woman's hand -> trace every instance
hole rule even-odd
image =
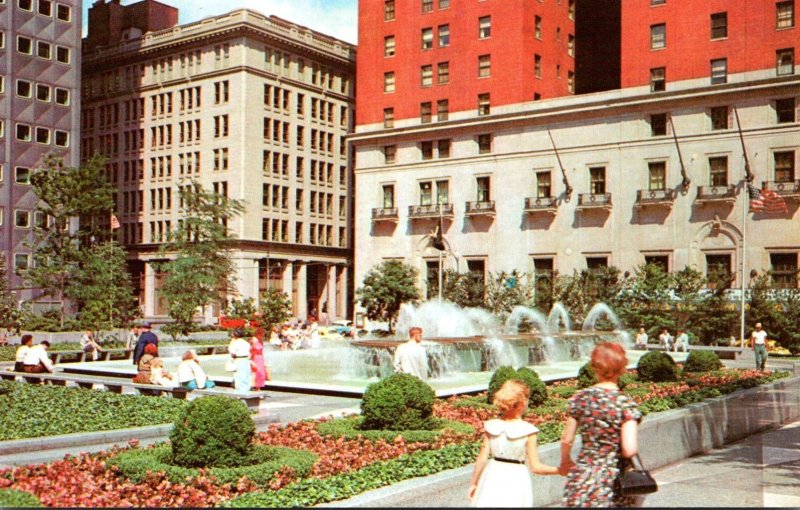
[[[570,460],[569,462],[563,462],[559,465],[558,470],[558,474],[562,476],[567,476],[570,471],[574,465],[574,464],[575,463]]]
[[[473,484],[474,485],[471,485],[468,491],[468,495],[467,497],[471,503],[474,499],[477,488],[477,485]]]

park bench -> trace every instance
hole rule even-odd
[[[688,345],[688,351],[711,351],[716,352],[720,359],[727,359],[734,360],[740,357],[745,348],[732,346],[717,346],[695,345]],[[647,351],[655,350],[666,351],[665,347],[658,344],[647,344]]]
[[[236,398],[244,402],[251,411],[258,411],[261,399],[268,396],[268,393],[264,391],[258,391],[236,392],[231,389],[215,387],[216,388],[194,390],[193,393],[200,395],[222,395]]]

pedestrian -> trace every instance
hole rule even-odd
[[[425,348],[421,345],[423,329],[419,327],[415,326],[408,329],[409,340],[397,346],[393,359],[393,366],[396,371],[413,375],[424,381],[428,379],[428,374],[429,370],[427,354]]]
[[[647,348],[648,335],[646,332],[644,326],[640,327],[635,339],[635,349],[642,350],[646,350]]]
[[[86,330],[80,341],[81,348],[87,355],[90,354],[92,355],[92,360],[97,361],[99,357],[99,353],[101,350],[100,345],[95,341],[94,337],[94,333],[90,330]]]
[[[673,337],[669,333],[668,329],[664,328],[659,336],[659,346],[663,348],[666,351],[671,351],[672,349]]]
[[[24,334],[21,338],[20,343],[21,341],[20,347],[17,348],[15,355],[15,359],[14,372],[24,372],[24,360],[27,353],[30,349],[33,343],[33,336],[30,334]]]
[[[639,503],[638,498],[626,497],[615,491],[615,482],[620,473],[621,458],[630,458],[638,453],[637,427],[642,415],[636,402],[621,392],[617,384],[620,376],[625,372],[627,361],[624,349],[617,343],[603,342],[596,345],[591,356],[591,366],[598,380],[596,384],[576,392],[568,402],[567,417],[561,440],[561,471],[568,470],[563,501],[565,507],[585,507],[634,506]],[[571,452],[578,427],[581,431],[582,447],[574,464],[571,458]]]
[[[140,330],[138,325],[134,324],[131,330],[126,336],[126,341],[125,350],[129,351],[133,350],[138,340],[140,334]]]
[[[158,346],[159,339],[151,330],[151,324],[148,322],[143,322],[140,327],[142,331],[136,343],[133,354],[133,364],[138,365],[139,360],[144,353],[144,349],[147,344],[154,344]]]
[[[48,355],[47,351],[51,344],[47,341],[42,341],[41,343],[30,347],[26,353],[23,360],[23,371],[27,373],[42,373],[47,372],[51,373],[55,370],[53,364]]]
[[[682,329],[677,329],[677,335],[674,346],[674,352],[678,352],[680,350],[683,352],[688,352],[689,338],[688,334]]]
[[[259,336],[255,335],[250,338],[250,354],[252,377],[253,385],[252,390],[260,390],[264,385],[266,381],[271,380],[269,369],[266,364],[264,353],[264,346],[262,340]],[[263,329],[262,334],[263,337]]]
[[[237,392],[246,392],[251,390],[252,384],[252,377],[250,355],[250,343],[244,339],[245,334],[243,328],[235,328],[232,333],[232,337],[227,350],[233,359],[235,367],[234,376],[234,387]]]
[[[767,339],[767,332],[762,329],[762,322],[757,322],[754,330],[751,335],[751,348],[754,352],[755,356],[756,368],[760,370],[764,371],[767,358],[767,351],[766,347]]]
[[[176,370],[176,375],[180,387],[189,390],[214,388],[216,386],[214,382],[209,379],[200,365],[198,356],[193,349],[188,349],[182,356],[182,360],[179,364]]]
[[[530,390],[523,382],[512,379],[504,383],[494,396],[494,402],[500,413],[500,418],[485,421],[483,443],[473,470],[468,497],[474,507],[533,507],[533,485],[530,473],[542,475],[553,475],[560,474],[558,468],[541,463],[538,455],[537,438],[538,428],[521,418],[528,406]]]

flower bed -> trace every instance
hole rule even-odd
[[[476,427],[474,432],[458,433],[446,430],[432,442],[410,441],[401,436],[388,440],[381,438],[369,439],[361,435],[322,435],[317,427],[326,420],[297,422],[284,426],[274,425],[256,437],[260,444],[310,451],[318,456],[307,477],[299,479],[294,470],[281,470],[266,483],[258,484],[244,477],[236,483],[223,483],[203,471],[189,484],[178,482],[163,473],[147,473],[135,483],[124,477],[108,460],[132,448],[70,458],[47,465],[29,466],[0,470],[0,488],[11,488],[35,494],[46,506],[93,507],[101,506],[204,507],[220,505],[234,507],[308,506],[347,498],[362,492],[408,479],[470,464],[477,453],[483,421],[497,415],[493,408],[485,405],[485,396],[455,397],[435,403],[434,414],[437,418],[462,422]],[[717,372],[684,376],[676,383],[630,383],[624,390],[639,402],[645,413],[677,407],[709,397],[769,382],[789,374],[764,372],[753,370],[723,370]],[[527,414],[525,419],[540,427],[540,444],[558,440],[568,397],[577,389],[576,380],[553,384],[548,387],[548,401]]]

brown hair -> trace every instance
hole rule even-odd
[[[615,381],[625,371],[627,364],[627,358],[624,350],[620,344],[609,342],[597,343],[591,355],[591,366],[594,371],[597,378],[601,381]]]
[[[512,379],[505,382],[499,390],[495,393],[493,401],[500,412],[504,416],[508,415],[519,408],[523,409],[528,406],[528,401],[530,394],[530,389],[522,382],[518,380]]]
[[[408,329],[409,336],[410,336],[416,332],[422,333],[422,328],[417,326],[414,326]]]
[[[157,355],[158,351],[158,349],[157,345],[150,343],[144,346],[144,353],[153,355]]]

